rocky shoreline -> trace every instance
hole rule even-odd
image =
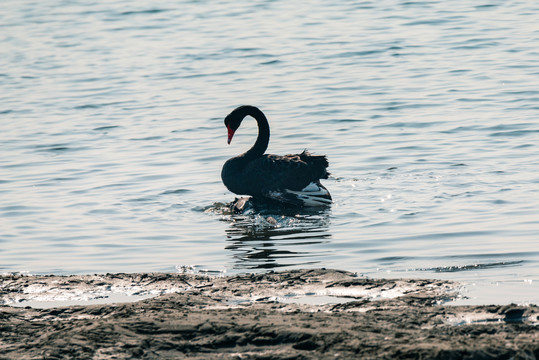
[[[3,275],[0,280],[0,359],[135,359],[179,358],[192,359],[388,359],[410,358],[423,359],[495,359],[500,358],[539,359],[539,308],[534,305],[453,306],[449,301],[455,297],[458,284],[436,280],[369,279],[339,270],[311,269],[220,277],[197,274],[118,274],[75,276],[39,276]],[[137,302],[63,306],[61,301],[78,297],[83,300],[102,299],[117,293],[148,298]],[[41,308],[27,306],[46,301],[53,305]]]

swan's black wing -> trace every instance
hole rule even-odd
[[[331,197],[328,191],[320,183],[319,179],[327,179],[329,174],[327,171],[328,163],[326,156],[315,156],[305,151],[300,154],[291,154],[282,156],[266,154],[248,163],[241,172],[242,177],[250,183],[245,185],[249,190],[248,194],[257,197],[264,197],[295,205],[301,205],[316,206],[331,203]]]

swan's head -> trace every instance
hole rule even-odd
[[[260,117],[264,118],[267,125],[267,121],[261,111],[257,108],[253,106],[249,105],[240,106],[234,110],[225,118],[224,123],[228,130],[228,144],[230,144],[236,130],[240,127],[241,123],[245,117],[249,115],[255,117],[258,122]]]
[[[245,116],[245,114],[240,114],[240,113],[237,108],[225,117],[224,123],[227,128],[228,132],[228,144],[230,144],[233,137],[236,131],[239,127],[242,121]]]

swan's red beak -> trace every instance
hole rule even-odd
[[[229,127],[227,127],[228,131],[228,144],[230,144],[235,132],[234,130]]]

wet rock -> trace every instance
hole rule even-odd
[[[305,340],[293,345],[293,348],[299,350],[307,350],[311,351],[316,349],[319,348],[319,344],[318,344],[314,341],[310,339],[309,340]]]
[[[523,308],[511,308],[507,310],[503,313],[505,314],[504,321],[510,323],[522,323],[523,321],[523,315],[527,309]]]

